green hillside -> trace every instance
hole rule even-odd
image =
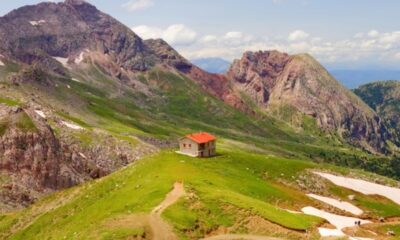
[[[218,156],[210,159],[198,159],[182,156],[168,150],[146,158],[105,178],[91,182],[51,195],[25,210],[5,215],[0,218],[1,237],[9,239],[126,239],[130,236],[151,236],[148,226],[136,226],[134,220],[147,213],[163,200],[175,182],[182,182],[189,194],[165,211],[162,217],[175,228],[176,233],[183,239],[197,239],[216,231],[222,227],[232,227],[232,232],[243,233],[268,234],[278,237],[288,237],[288,239],[317,239],[316,227],[323,223],[322,219],[298,213],[292,213],[283,209],[299,211],[302,207],[319,204],[305,196],[306,191],[299,189],[298,180],[309,175],[308,170],[316,168],[336,169],[326,165],[319,165],[304,161],[294,160],[257,153],[250,146],[220,139]],[[389,203],[380,202],[372,197],[357,194],[355,204],[369,212],[369,217],[374,218],[383,214],[400,215],[400,206]],[[267,220],[278,232],[258,232],[242,219],[256,217]],[[345,191],[326,182],[327,189],[334,196],[345,199]],[[306,235],[305,229],[312,232]]]
[[[111,137],[135,146],[147,138],[163,141],[174,141],[184,134],[196,131],[208,131],[218,136],[218,156],[210,159],[195,159],[175,154],[175,148],[165,148],[110,175],[48,196],[28,208],[3,214],[0,218],[0,239],[148,239],[154,237],[150,222],[154,217],[151,212],[165,197],[176,181],[182,183],[187,194],[163,212],[161,217],[173,230],[180,239],[197,239],[224,231],[232,233],[273,236],[288,239],[319,239],[317,227],[328,225],[323,219],[286,210],[298,211],[307,206],[318,206],[328,211],[328,206],[310,199],[305,194],[312,190],[316,182],[309,169],[323,169],[347,174],[350,170],[329,165],[324,162],[359,168],[372,168],[377,172],[386,173],[390,168],[376,168],[368,162],[385,161],[342,143],[336,137],[319,131],[314,122],[310,120],[305,128],[292,128],[287,124],[265,115],[251,116],[230,107],[208,94],[187,77],[158,67],[137,77],[149,87],[147,95],[106,75],[96,64],[90,64],[88,69],[72,71],[70,77],[53,76],[42,73],[37,77],[41,81],[30,81],[16,84],[11,81],[11,74],[26,74],[27,69],[17,73],[17,68],[2,72],[0,93],[5,104],[29,109],[31,104],[38,104],[53,113],[46,120],[59,137],[69,137],[82,146],[88,148],[94,147],[102,140],[98,137]],[[344,200],[351,194],[357,197],[351,202],[366,211],[366,218],[375,219],[381,216],[389,217],[400,216],[400,207],[387,199],[366,196],[337,187],[328,182],[319,179],[324,194]],[[83,128],[80,132],[57,125],[58,118],[71,122]],[[357,171],[352,171],[367,178],[381,178]],[[24,126],[35,127],[24,116]],[[267,227],[261,229],[254,226],[254,221]],[[112,141],[103,144],[118,144]]]
[[[390,127],[392,132],[396,137],[399,141],[400,133],[400,82],[396,81],[381,81],[363,85],[353,91],[361,98],[383,118],[387,123]]]

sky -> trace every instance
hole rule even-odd
[[[400,70],[400,0],[394,0],[111,0],[88,0],[101,10],[113,16],[136,32],[141,38],[163,38],[181,53],[185,58],[192,59],[210,57],[219,57],[230,61],[241,56],[246,51],[270,50],[274,49],[292,54],[303,53],[308,53],[312,55],[330,69],[385,69]],[[25,5],[39,3],[39,0],[0,0],[0,15],[3,15],[15,8]]]

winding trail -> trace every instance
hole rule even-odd
[[[204,238],[201,240],[280,240],[282,239],[270,237],[257,235],[238,234],[221,234],[223,235],[218,235],[210,237]]]
[[[178,240],[178,238],[175,234],[172,227],[168,223],[163,220],[161,216],[164,210],[173,204],[186,194],[184,188],[183,183],[176,182],[172,191],[167,194],[165,200],[158,205],[154,208],[148,217],[148,222],[151,228],[152,235],[152,239],[159,240]]]

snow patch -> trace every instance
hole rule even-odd
[[[332,174],[317,172],[313,172],[316,174],[330,181],[336,185],[350,189],[361,193],[367,195],[378,195],[383,196],[387,198],[400,205],[400,189],[370,182],[363,180],[345,177],[333,175]]]
[[[355,215],[360,215],[364,212],[361,209],[348,202],[342,201],[337,200],[332,198],[321,196],[313,194],[307,194],[307,196],[323,202],[342,210],[349,212]]]
[[[70,123],[65,121],[62,121],[63,125],[64,125],[69,128],[76,130],[80,130],[84,129],[82,127],[75,124]]]
[[[362,225],[363,224],[371,223],[370,221],[357,218],[342,216],[326,212],[322,210],[317,209],[313,207],[306,207],[302,209],[302,212],[306,214],[316,216],[325,219],[333,225],[338,229],[341,230],[347,227],[350,227],[355,226],[355,222],[360,221]]]
[[[78,57],[74,60],[75,64],[80,64],[84,59],[84,54],[90,52],[88,51],[90,50],[86,49],[80,53]]]
[[[29,21],[29,23],[33,26],[39,26],[47,22],[44,20],[40,20],[38,21]]]
[[[0,59],[0,66],[5,66],[5,65]]]
[[[45,118],[46,118],[46,116],[44,112],[40,110],[35,110],[36,114],[38,114],[40,117]]]
[[[68,58],[58,57],[52,57],[59,62],[65,67],[69,66],[68,65]]]
[[[342,237],[346,236],[341,230],[335,229],[319,228],[318,227],[319,234],[323,237]]]
[[[73,78],[70,80],[77,82],[81,82],[81,81],[75,78]]]

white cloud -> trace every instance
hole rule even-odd
[[[302,30],[296,30],[289,34],[288,39],[290,41],[299,41],[307,39],[309,36],[310,35]]]
[[[376,30],[372,30],[368,32],[368,36],[372,38],[374,38],[379,36],[379,32]]]
[[[163,39],[168,42],[172,44],[179,45],[186,45],[192,43],[196,40],[197,34],[195,31],[187,27],[183,24],[175,24],[170,26],[164,31],[163,35]]]
[[[150,39],[161,38],[168,42],[169,44],[174,45],[187,45],[192,43],[196,41],[197,37],[197,33],[183,24],[175,24],[171,25],[165,29],[163,29],[156,27],[152,27],[144,25],[136,26],[131,29],[142,38],[145,39]]]
[[[347,38],[328,41],[317,36],[313,36],[301,30],[297,30],[288,34],[289,37],[285,36],[256,36],[240,31],[231,31],[219,34],[207,34],[199,35],[192,29],[182,24],[176,24],[165,28],[161,28],[145,26],[137,26],[132,29],[144,39],[153,38],[162,38],[168,42],[173,46],[185,57],[189,59],[208,57],[220,57],[229,60],[240,57],[246,51],[273,50],[273,49],[291,54],[304,53],[309,53],[323,63],[328,64],[340,65],[346,67],[354,67],[358,64],[375,64],[378,66],[400,66],[400,31],[386,32],[380,32],[376,30],[355,33]]]
[[[218,39],[217,36],[213,35],[207,35],[203,37],[200,39],[200,42],[205,43],[209,43],[217,40]]]
[[[163,33],[163,30],[159,28],[147,26],[145,25],[138,25],[140,26],[133,27],[132,30],[143,39],[152,39],[161,38]]]
[[[132,0],[122,5],[125,8],[130,11],[134,11],[143,10],[151,7],[154,6],[154,2],[151,0]]]

